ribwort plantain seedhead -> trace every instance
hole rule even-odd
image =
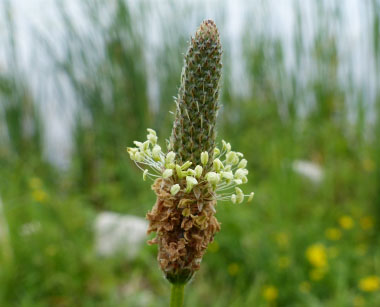
[[[251,201],[253,197],[253,192],[247,195],[238,187],[248,181],[247,159],[243,159],[243,154],[231,150],[231,145],[223,140],[221,148],[216,147],[216,120],[218,109],[218,96],[222,65],[221,60],[222,53],[218,31],[213,21],[207,20],[202,23],[190,43],[181,77],[181,84],[176,102],[176,113],[167,153],[164,152],[158,144],[158,138],[154,129],[148,129],[147,141],[143,142],[135,142],[136,147],[127,148],[130,157],[143,172],[143,179],[152,178],[154,182],[152,188],[157,197],[156,203],[147,215],[149,222],[148,233],[155,232],[157,237],[147,242],[151,244],[158,244],[158,262],[167,279],[174,284],[186,284],[200,267],[201,260],[208,246],[213,240],[215,235],[220,229],[220,225],[215,216],[217,200],[235,203],[242,203],[246,197]]]

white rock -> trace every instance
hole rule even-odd
[[[34,221],[32,222],[26,223],[22,225],[20,232],[21,235],[24,236],[29,236],[34,234],[35,233],[39,232],[41,229],[41,223],[38,221]]]
[[[146,232],[148,227],[148,222],[144,219],[140,217],[129,215],[125,215],[109,212],[104,212],[97,215],[94,226],[96,241],[96,251],[99,255],[106,256],[111,256],[121,252],[126,254],[126,257],[130,259],[135,257],[140,249],[142,244],[147,238]]]
[[[316,183],[320,183],[323,179],[324,173],[322,168],[317,164],[313,162],[304,160],[295,160],[292,165],[293,171],[307,178],[313,182]]]

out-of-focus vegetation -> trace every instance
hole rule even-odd
[[[200,271],[188,287],[185,301],[187,306],[380,306],[380,1],[367,1],[369,31],[363,34],[371,43],[371,56],[358,59],[360,65],[375,66],[374,95],[368,95],[368,89],[353,81],[353,71],[347,69],[343,78],[339,74],[344,55],[339,53],[340,19],[339,2],[333,11],[320,1],[313,5],[316,34],[311,41],[303,22],[305,17],[300,6],[293,6],[297,16],[293,46],[296,54],[293,69],[288,69],[282,40],[257,32],[250,22],[244,25],[243,57],[237,61],[244,64],[248,89],[244,95],[237,95],[233,82],[241,82],[232,76],[234,51],[228,38],[222,41],[224,48],[223,108],[219,117],[219,136],[230,141],[237,150],[244,152],[250,162],[249,189],[257,194],[252,204],[238,206],[226,203],[218,204],[218,218],[222,223],[222,229],[206,255]],[[17,44],[10,38],[8,48],[10,69],[0,71],[0,261],[0,306],[167,306],[169,288],[156,264],[156,247],[145,246],[133,261],[119,256],[103,259],[94,252],[93,219],[99,211],[106,210],[144,216],[154,203],[154,194],[149,192],[149,183],[142,183],[139,172],[125,154],[125,147],[145,135],[145,127],[155,128],[162,138],[169,135],[174,105],[172,97],[176,95],[187,37],[184,25],[190,13],[199,23],[205,18],[192,6],[168,6],[168,18],[161,16],[160,48],[153,51],[147,49],[147,28],[143,26],[151,9],[145,4],[138,8],[139,18],[133,15],[130,7],[121,0],[108,1],[83,2],[81,7],[91,25],[88,32],[78,31],[64,5],[60,4],[60,17],[68,32],[58,53],[48,38],[44,43],[44,55],[53,62],[57,75],[63,76],[72,89],[76,107],[72,133],[73,147],[69,167],[63,170],[54,166],[45,159],[43,136],[49,125],[37,96],[30,93],[30,81],[20,68],[16,54]],[[298,174],[293,167],[295,160],[306,160],[321,166],[324,178],[319,183]],[[215,21],[224,37],[226,8],[222,4],[216,9],[220,18]],[[7,18],[8,34],[12,39],[12,15],[8,10],[2,15]],[[155,80],[159,94],[149,95],[149,78]],[[155,52],[157,62],[154,72],[146,56]],[[347,54],[356,46],[347,46]],[[102,22],[106,11],[108,22]]]

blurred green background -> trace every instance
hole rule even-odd
[[[143,217],[154,203],[154,194],[126,153],[124,148],[145,137],[147,127],[155,128],[162,141],[169,136],[173,118],[169,112],[174,110],[173,96],[177,94],[183,57],[189,38],[203,19],[213,18],[221,33],[224,66],[218,136],[231,142],[234,149],[244,153],[249,162],[249,190],[255,191],[254,202],[247,204],[219,203],[216,214],[223,228],[204,257],[201,269],[186,290],[185,306],[380,306],[380,1],[194,1],[50,1],[53,19],[60,24],[55,33],[51,24],[40,22],[22,38],[17,2],[3,0],[1,4],[0,93],[0,306],[168,306],[169,288],[156,263],[156,246],[143,245],[135,257],[125,257],[121,252],[109,257],[100,257],[95,250],[94,220],[99,213],[107,211]],[[30,1],[30,17],[45,9]],[[26,49],[31,60],[24,66]]]

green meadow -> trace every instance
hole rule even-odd
[[[351,12],[345,12],[341,1],[310,1],[311,19],[299,1],[288,1],[294,19],[291,39],[285,40],[260,23],[270,21],[271,13],[263,0],[247,3],[238,38],[229,32],[228,1],[208,1],[216,7],[211,12],[221,34],[224,64],[218,123],[218,141],[225,139],[248,159],[249,181],[244,190],[256,192],[253,201],[247,204],[217,203],[217,216],[222,228],[206,253],[200,270],[186,288],[185,306],[247,307],[254,306],[348,306],[380,306],[380,1],[372,0],[361,4],[363,11],[358,22],[366,25],[355,42],[346,38]],[[20,41],[15,39],[18,30],[12,1],[5,1],[0,10],[4,43],[0,48],[7,64],[0,68],[0,306],[44,307],[49,306],[169,306],[169,287],[157,264],[157,248],[144,243],[153,236],[147,236],[135,256],[127,258],[121,251],[105,258],[96,252],[94,221],[99,213],[107,211],[144,218],[156,200],[149,181],[142,181],[142,174],[126,153],[126,147],[145,138],[147,126],[155,129],[165,147],[164,139],[170,135],[175,107],[173,96],[177,95],[183,58],[190,36],[203,19],[210,18],[199,2],[178,4],[164,0],[160,11],[152,1],[126,2],[119,0],[108,1],[77,1],[86,29],[81,28],[69,7],[58,1],[54,3],[63,32],[59,44],[48,32],[35,29],[31,43],[39,46],[35,56],[49,62],[53,93],[46,97],[43,82],[34,91],[36,81],[21,66]],[[53,123],[50,106],[53,102],[59,105],[57,110],[67,117],[67,132],[71,143],[64,166],[53,163],[46,137]],[[37,65],[32,69],[46,73],[43,68]]]

